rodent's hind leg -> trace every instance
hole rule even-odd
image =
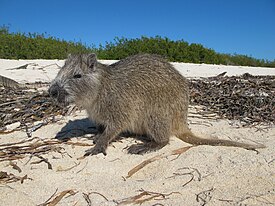
[[[136,144],[132,145],[128,148],[128,153],[133,154],[139,154],[139,155],[158,150],[164,147],[168,142],[163,143],[159,144],[161,143],[157,143],[153,141],[152,142]]]
[[[169,141],[170,131],[170,126],[166,120],[162,121],[159,120],[161,119],[154,119],[156,120],[150,122],[147,126],[148,126],[147,136],[151,139],[151,141],[146,143],[136,144],[133,145],[128,148],[128,153],[133,154],[142,154],[158,150],[162,148],[166,145],[167,145]]]

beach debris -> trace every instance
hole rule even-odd
[[[274,205],[275,202],[274,201],[275,189],[271,189],[273,190],[268,191],[258,194],[247,194],[243,197],[239,197],[241,198],[237,201],[236,202],[232,200],[221,200],[223,201],[234,202],[236,206],[237,205],[249,205],[249,200],[251,200],[251,199],[259,203],[259,205]]]
[[[183,147],[172,151],[170,155],[180,155],[188,150],[192,147],[196,147],[194,146],[186,146],[188,147]]]
[[[36,89],[40,87],[45,87],[49,85],[49,83],[45,82],[26,83],[24,84],[18,82],[10,78],[0,75],[0,87],[3,87],[7,89]]]
[[[37,66],[39,65],[35,63],[27,63],[29,64],[25,64],[14,68],[6,69],[9,70],[14,70],[27,69],[28,66],[34,66],[32,67]]]
[[[151,200],[155,200],[157,197],[157,200],[164,200],[168,198],[166,197],[173,195],[173,194],[177,194],[181,195],[181,193],[177,192],[172,192],[168,194],[161,193],[155,192],[145,191],[144,189],[140,189],[139,191],[140,193],[134,196],[126,198],[119,202],[120,201],[114,201],[118,204],[116,205],[119,206],[133,204],[138,204],[140,205]]]
[[[247,73],[241,76],[235,76],[229,77],[223,74],[213,77],[190,80],[190,103],[193,105],[202,105],[197,108],[197,114],[201,115],[201,118],[209,119],[226,118],[232,120],[240,120],[243,126],[252,126],[256,124],[275,124],[275,76],[254,76]],[[72,113],[76,111],[77,107],[60,107],[53,103],[50,97],[46,91],[36,89],[50,85],[47,83],[36,82],[38,83],[25,84],[25,88],[36,88],[35,90],[9,87],[0,87],[0,134],[4,134],[19,130],[25,130],[30,138],[32,132],[43,126],[56,121],[56,117]],[[21,123],[18,127],[12,130],[7,129],[12,123]]]
[[[29,64],[25,64],[14,68],[6,69],[9,70],[15,70],[26,69],[30,66],[32,66],[32,69],[44,70],[43,69],[48,67],[55,66],[57,68],[62,68],[56,63],[55,63],[43,66],[39,66],[39,64],[35,63],[27,63]]]
[[[57,188],[55,192],[55,193],[43,203],[38,205],[39,206],[54,206],[58,204],[62,199],[64,197],[68,194],[68,196],[71,196],[76,194],[77,192],[73,190],[66,190],[61,192],[57,194],[56,194],[58,190]]]
[[[37,155],[33,155],[39,158],[40,160],[33,162],[29,163],[32,164],[38,164],[42,162],[45,162],[47,165],[49,170],[50,168],[52,171],[52,166],[50,162],[49,163],[48,159],[36,154]]]
[[[196,201],[202,206],[206,205],[212,198],[212,192],[216,189],[212,188],[201,192],[197,194],[196,195]]]
[[[10,161],[9,165],[13,167],[12,168],[16,170],[20,173],[22,172],[21,168],[15,163],[11,161]]]
[[[7,77],[5,77],[1,75],[0,76],[0,86],[1,86],[9,88],[17,88],[19,87],[19,83],[16,81]]]
[[[125,177],[128,178],[129,178],[138,171],[150,163],[154,162],[155,161],[163,158],[163,155],[159,155],[155,156],[151,158],[146,160],[139,164],[129,171],[127,176]]]
[[[206,78],[190,80],[190,90],[191,104],[204,106],[202,109],[197,111],[200,115],[205,116],[210,113],[216,113],[219,118],[225,118],[231,120],[240,120],[243,126],[250,126],[263,123],[268,124],[275,124],[275,76],[255,76],[247,73],[241,76],[218,76]]]
[[[20,123],[18,127],[13,129],[12,131],[19,130],[26,130],[28,137],[31,137],[32,133],[43,126],[51,122],[55,122],[56,118],[55,117],[59,115],[65,115],[68,109],[68,107],[62,108],[54,104],[46,91],[42,91],[34,90],[36,91],[17,89],[5,88],[1,87],[0,90],[0,130],[2,134],[10,130],[6,129],[12,124],[16,123]],[[39,122],[35,124],[35,122]]]
[[[56,171],[59,172],[68,171],[78,166],[79,164],[80,166],[80,162],[77,163],[76,162],[73,166],[66,168],[61,167],[63,166],[58,166]]]
[[[23,184],[24,180],[28,179],[32,180],[30,177],[29,179],[27,175],[26,175],[22,177],[17,176],[11,173],[7,173],[7,172],[0,171],[0,184],[4,184],[20,181],[21,184]]]
[[[153,162],[161,159],[166,158],[172,155],[180,155],[185,152],[192,147],[194,146],[188,146],[186,147],[180,148],[172,151],[171,153],[167,154],[161,154],[153,157],[142,162],[129,171],[126,177],[126,178],[130,178],[132,176],[137,172],[143,168],[147,165]]]
[[[194,180],[196,179],[197,181],[201,181],[202,177],[201,178],[201,174],[198,169],[190,167],[184,167],[182,168],[177,169],[177,172],[174,172],[172,176],[168,177],[167,178],[167,179],[172,178],[174,178],[178,176],[182,176],[189,175],[190,177],[190,179],[181,186],[183,187],[185,186]]]
[[[88,194],[84,193],[82,194],[84,198],[87,203],[87,206],[92,206],[92,203],[90,198]]]
[[[100,196],[104,198],[104,201],[105,199],[108,203],[109,200],[102,194],[98,192],[91,192],[87,193],[82,193],[83,196],[88,205],[88,206],[92,206],[92,203],[90,197],[91,194],[95,194]]]
[[[36,137],[33,138],[28,138],[24,140],[17,142],[10,143],[4,144],[0,144],[0,162],[16,160],[25,158],[27,156],[34,157],[34,156],[40,159],[39,161],[33,162],[30,164],[38,164],[42,162],[43,162],[47,163],[48,167],[48,169],[52,169],[52,167],[48,160],[42,157],[41,155],[46,154],[50,152],[57,152],[63,155],[65,149],[60,145],[65,144],[75,146],[85,146],[83,147],[90,146],[94,145],[83,142],[73,142],[72,140],[62,141],[59,140],[54,138],[50,139],[43,139]]]

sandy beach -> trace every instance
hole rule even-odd
[[[205,138],[215,138],[226,139],[253,144],[258,143],[265,144],[266,148],[255,151],[238,148],[215,146],[201,146],[191,147],[175,137],[171,137],[170,143],[159,151],[141,155],[128,155],[126,148],[139,141],[132,137],[120,138],[108,147],[107,156],[102,155],[83,157],[85,151],[94,145],[91,140],[96,130],[87,118],[85,111],[77,111],[70,115],[63,117],[59,117],[56,123],[46,125],[32,133],[32,137],[28,137],[25,131],[15,131],[10,133],[0,134],[0,151],[16,143],[12,149],[16,150],[16,146],[40,146],[46,151],[39,155],[27,153],[17,160],[0,161],[0,205],[6,206],[21,205],[79,205],[136,205],[188,205],[226,205],[275,205],[275,125],[268,125],[241,127],[238,121],[232,121],[225,119],[206,118],[196,114],[197,106],[190,106],[189,125],[193,132]],[[49,82],[55,77],[60,67],[64,64],[64,60],[6,60],[0,59],[0,75],[7,77],[22,83],[29,83],[38,81]],[[172,63],[179,72],[189,78],[210,77],[225,72],[230,76],[248,73],[255,75],[275,75],[275,68],[263,68],[231,66],[181,63]],[[7,175],[17,181],[4,181]],[[101,60],[102,63],[111,64],[113,60]],[[67,142],[58,142],[57,137],[61,139],[67,138]],[[25,69],[16,69],[17,67],[27,65]],[[13,129],[16,125],[9,125]]]

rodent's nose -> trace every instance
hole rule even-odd
[[[51,97],[53,98],[57,98],[59,94],[57,86],[51,86],[48,91]]]

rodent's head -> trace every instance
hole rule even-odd
[[[48,91],[51,97],[59,103],[63,105],[67,105],[71,103],[75,103],[82,100],[88,92],[86,91],[91,91],[96,84],[98,79],[97,78],[97,59],[95,54],[92,53],[88,54],[77,54],[69,55],[63,67],[61,68],[56,77],[52,82],[50,87]]]

